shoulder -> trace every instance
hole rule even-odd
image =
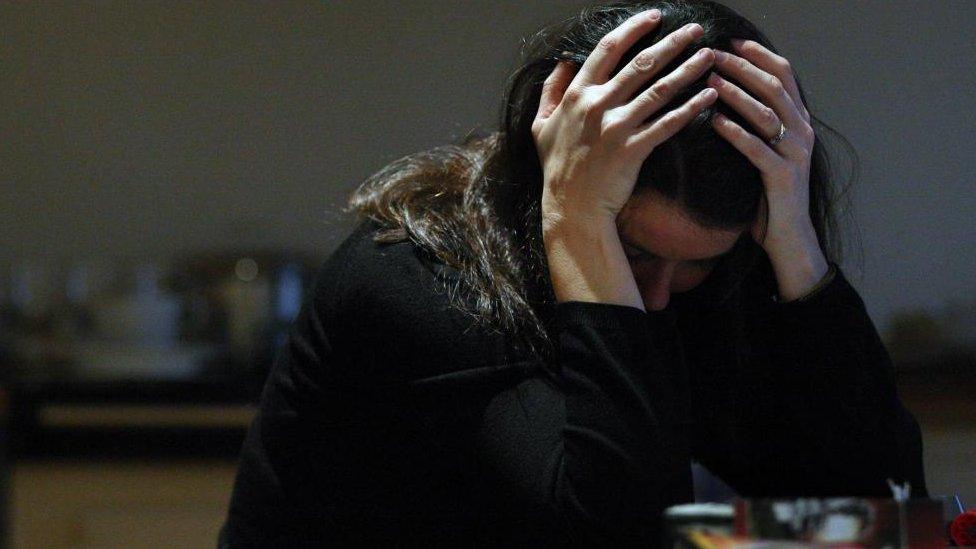
[[[353,231],[325,261],[318,271],[312,287],[309,311],[330,335],[335,352],[343,354],[349,379],[369,383],[388,383],[407,382],[461,370],[502,364],[509,361],[507,336],[482,326],[474,316],[456,307],[454,295],[460,282],[453,269],[437,263],[409,240],[392,243],[375,242],[374,237],[383,227],[375,221],[368,219],[359,222]]]

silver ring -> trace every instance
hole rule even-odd
[[[783,140],[787,132],[785,125],[781,123],[780,129],[778,135],[768,140],[768,143],[772,146],[776,145]]]

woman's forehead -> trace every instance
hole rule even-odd
[[[618,228],[628,241],[649,251],[663,258],[689,261],[710,258],[728,251],[742,234],[743,230],[724,230],[707,228],[693,221],[674,201],[670,201],[655,191],[644,191],[631,197],[618,219]]]

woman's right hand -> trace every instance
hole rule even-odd
[[[544,182],[542,205],[543,227],[561,224],[565,220],[583,224],[613,222],[631,195],[641,166],[656,146],[674,135],[718,96],[713,89],[707,88],[682,105],[645,124],[648,118],[667,104],[675,93],[701,76],[714,63],[714,53],[707,47],[628,102],[643,85],[703,33],[699,24],[686,25],[635,56],[631,62],[608,81],[609,74],[619,63],[623,53],[660,22],[660,18],[652,18],[652,10],[634,15],[603,38],[575,75],[570,61],[561,61],[544,83],[539,109],[532,126],[532,132],[543,168]]]

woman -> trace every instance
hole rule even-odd
[[[526,61],[511,81],[500,132],[400,160],[368,179],[349,203],[365,219],[329,258],[264,387],[257,416],[246,437],[221,546],[289,546],[376,542],[490,546],[501,543],[659,545],[663,508],[693,500],[691,461],[701,463],[743,496],[890,496],[887,479],[911,482],[913,496],[926,496],[919,426],[897,397],[889,358],[859,296],[840,271],[827,158],[795,75],[766,37],[740,15],[713,1],[622,2],[591,9],[537,34],[524,50]]]

